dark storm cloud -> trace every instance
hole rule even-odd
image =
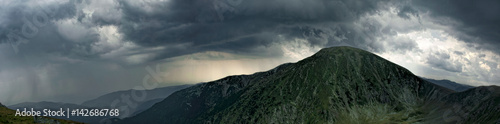
[[[85,3],[81,0],[71,0],[67,1],[47,3],[34,1],[14,1],[9,4],[2,7],[4,19],[0,19],[0,43],[12,46],[13,52],[9,51],[4,51],[4,53],[11,53],[23,58],[31,58],[28,56],[47,56],[54,55],[68,57],[74,59],[92,58],[103,53],[97,53],[92,50],[92,45],[99,40],[100,36],[94,31],[89,29],[89,26],[81,23],[72,22],[69,20],[83,15],[77,6]]]
[[[23,37],[28,37],[30,36],[23,35],[22,31],[23,32],[31,33],[38,32],[38,28],[44,26],[48,23],[59,20],[73,17],[76,12],[75,5],[74,1],[70,1],[63,3],[56,3],[44,6],[39,4],[35,7],[28,6],[26,2],[15,1],[3,7],[2,10],[4,14],[2,18],[5,18],[0,21],[0,25],[2,30],[0,30],[0,38],[2,43],[9,42],[7,37],[9,33],[15,33]]]
[[[344,28],[336,32],[335,25],[341,25],[336,23],[346,23],[354,21],[360,16],[367,13],[374,13],[379,7],[379,1],[323,0],[318,1],[300,0],[276,0],[272,1],[256,0],[237,0],[233,1],[219,0],[174,0],[168,2],[155,4],[148,6],[142,6],[131,1],[120,1],[120,6],[124,16],[120,22],[120,32],[124,34],[124,38],[134,42],[142,46],[150,46],[184,44],[189,44],[191,49],[180,51],[166,51],[161,58],[182,54],[207,50],[242,52],[247,52],[256,47],[263,46],[269,46],[270,43],[282,41],[275,41],[276,36],[280,35],[285,37],[286,40],[297,38],[307,39],[312,45],[323,46],[334,40],[335,34],[356,35],[347,33],[350,29],[349,25],[343,25]],[[347,38],[354,38],[355,36]]]
[[[9,4],[0,4],[0,42],[1,50],[0,61],[0,71],[9,74],[1,79],[13,86],[3,90],[20,93],[24,95],[37,97],[30,100],[37,100],[49,97],[51,96],[42,96],[51,92],[44,88],[40,88],[48,85],[56,87],[56,85],[62,86],[66,86],[78,84],[85,84],[85,79],[77,81],[68,81],[68,77],[76,79],[83,74],[77,76],[66,73],[58,74],[55,76],[50,74],[65,70],[74,71],[70,65],[79,62],[83,60],[90,61],[101,53],[96,53],[91,49],[94,43],[98,41],[101,37],[94,31],[88,29],[85,25],[70,21],[79,15],[79,10],[78,6],[83,3],[74,0],[54,2],[26,0],[24,1],[9,1],[3,2]],[[11,103],[20,99],[14,95],[8,95],[4,100]],[[13,78],[20,78],[21,76],[23,80],[10,80]],[[57,91],[66,92],[63,88]],[[64,65],[64,68],[57,67]],[[84,68],[91,66],[85,66]]]
[[[407,5],[407,6],[402,7],[399,11],[397,15],[402,18],[409,19],[410,19],[410,17],[411,15],[416,16],[418,16],[418,11],[414,9],[410,6]]]
[[[431,15],[438,20],[435,22],[445,25],[449,25],[454,28],[449,33],[457,37],[466,42],[479,44],[481,48],[485,48],[489,50],[495,51],[497,54],[500,53],[499,47],[500,47],[500,5],[500,1],[496,0],[413,0],[412,4],[419,8],[424,12],[429,11]],[[454,23],[450,23],[447,19],[451,19],[458,22],[458,24]]]
[[[498,2],[492,1],[447,1],[441,0],[436,2],[426,1],[413,1],[409,3],[405,1],[382,1],[322,0],[315,1],[301,0],[276,0],[272,1],[256,0],[174,0],[163,2],[153,1],[145,2],[128,0],[116,1],[116,6],[103,5],[95,4],[95,8],[108,8],[104,11],[94,11],[90,16],[77,9],[78,4],[91,4],[89,0],[78,0],[55,4],[50,4],[48,8],[57,8],[54,14],[48,18],[50,22],[73,18],[78,21],[74,24],[89,28],[111,25],[118,27],[119,32],[123,34],[123,40],[133,42],[143,47],[168,46],[153,59],[161,59],[191,53],[210,50],[237,53],[246,53],[259,54],[256,48],[271,46],[273,43],[291,41],[296,38],[305,39],[313,46],[323,47],[336,45],[341,42],[375,52],[396,51],[410,51],[415,49],[416,43],[408,39],[392,38],[401,30],[383,26],[376,20],[359,20],[361,16],[377,14],[395,5],[397,15],[401,18],[408,19],[419,16],[419,12],[429,11],[435,18],[448,17],[463,23],[462,25],[451,25],[457,32],[451,32],[468,42],[490,43],[481,47],[499,47],[497,42],[499,38],[499,23],[493,23],[499,20]],[[92,51],[92,45],[99,40],[100,36],[95,32],[90,30],[86,31],[85,36],[77,40],[81,42],[68,42],[67,38],[58,33],[55,24],[51,23],[40,29],[38,35],[28,38],[29,44],[21,44],[21,52],[30,52],[34,49],[56,52],[63,51],[59,54],[69,54],[80,57],[95,57],[110,51],[98,52]],[[12,2],[16,4],[4,7],[5,13],[1,22],[0,38],[3,43],[9,42],[7,37],[8,33],[14,33],[22,36],[22,27],[26,24],[22,21],[22,17],[31,17],[37,12],[45,12],[38,7],[29,7],[21,2]],[[277,56],[282,55],[279,50],[269,53],[259,52],[261,56]],[[37,47],[44,43],[49,49]],[[133,55],[142,52],[139,51],[128,55]],[[167,47],[169,46],[185,46],[183,47]],[[384,44],[379,41],[389,42]],[[276,38],[280,35],[284,38]],[[40,53],[40,50],[32,53]],[[407,28],[403,30],[413,30]]]
[[[354,24],[362,15],[379,13],[381,9],[386,9],[387,1],[376,1],[324,0],[318,1],[296,0],[278,0],[274,1],[252,0],[173,0],[164,2],[116,1],[118,5],[114,6],[95,5],[96,8],[109,7],[107,11],[95,11],[89,16],[80,11],[75,10],[75,4],[89,4],[89,1],[73,1],[66,3],[66,7],[58,7],[61,14],[48,19],[52,21],[67,18],[76,18],[79,23],[74,24],[90,28],[111,25],[117,26],[119,30],[123,35],[123,41],[130,41],[145,48],[163,46],[169,47],[161,52],[154,59],[160,59],[197,52],[209,50],[236,53],[248,53],[260,56],[281,56],[280,50],[269,53],[260,52],[255,48],[269,47],[276,43],[291,41],[298,38],[307,40],[311,45],[320,47],[333,46],[343,42],[349,45],[378,52],[382,52],[392,48],[384,46],[377,46],[374,39],[383,35],[395,35],[394,31],[387,27],[383,29],[379,23],[372,20],[368,20]],[[88,37],[83,37],[79,40],[86,42],[70,43],[62,41],[55,46],[65,46],[52,51],[76,51],[76,55],[87,57],[97,56],[107,52],[94,52],[91,45],[101,37],[92,31],[87,31]],[[418,15],[414,9],[408,6],[401,6],[398,15],[402,18],[407,18]],[[14,24],[6,23],[14,30],[4,31],[3,35],[5,40],[6,33],[14,32],[24,23]],[[406,44],[411,42],[395,42],[400,46]],[[36,39],[44,41],[55,41],[50,38],[46,39]],[[407,48],[411,51],[412,47],[397,48],[403,51]],[[54,35],[57,43],[59,38]],[[185,46],[183,47],[170,47],[172,46]]]

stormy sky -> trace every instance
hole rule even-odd
[[[500,85],[500,1],[490,0],[384,0],[377,1],[369,0],[68,0],[1,0],[0,5],[0,102],[7,105],[30,101],[55,101],[77,103],[114,91],[134,88],[140,89],[144,81],[160,82],[157,87],[189,83],[190,84],[215,80],[229,75],[246,74],[267,70],[285,62],[295,62],[313,54],[322,48],[336,46],[352,46],[373,52],[410,70],[417,75],[437,79],[447,79],[461,83],[477,86],[482,85]]]

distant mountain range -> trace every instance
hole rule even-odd
[[[130,95],[132,90],[127,90],[123,91],[118,91],[103,95],[95,99],[89,100],[84,102],[80,105],[67,103],[57,102],[29,102],[21,103],[9,106],[7,107],[14,110],[19,109],[30,108],[34,108],[34,110],[53,109],[65,108],[76,109],[82,109],[103,108],[112,109],[111,104],[114,100],[120,100],[122,95]],[[192,85],[179,85],[177,86],[173,86],[158,88],[150,90],[143,90],[146,94],[145,100],[141,101],[134,101],[137,107],[129,112],[130,116],[135,115],[149,108],[154,104],[162,100],[174,92],[191,86]],[[71,117],[69,119],[74,121],[88,123],[98,123],[108,117]],[[65,117],[53,117],[60,119],[68,119]],[[129,117],[128,115],[124,117]]]
[[[114,100],[119,99],[123,96],[121,95],[126,95],[130,96],[133,90],[126,90],[122,91],[118,91],[106,94],[94,99],[89,100],[82,103],[81,105],[92,107],[96,107],[100,108],[102,107],[109,108],[111,104]],[[174,92],[188,87],[193,85],[180,85],[176,86],[171,86],[153,89],[151,90],[144,90],[146,94],[146,98],[140,102],[138,103],[141,104],[147,102],[151,100],[159,99],[163,99],[165,98]],[[137,92],[140,93],[142,92]]]
[[[52,102],[45,101],[41,102],[26,102],[13,105],[9,106],[8,107],[8,108],[13,109],[23,109],[27,107],[32,108],[33,108],[36,110],[51,109],[68,108],[76,108],[74,109],[81,108],[88,108],[87,106],[83,106],[75,104],[68,103],[56,102]]]
[[[436,84],[440,86],[445,87],[452,90],[459,92],[461,92],[475,87],[472,86],[458,83],[448,80],[438,80],[426,78],[420,77],[432,83]]]
[[[495,86],[481,87],[472,88],[463,92],[458,92],[430,82],[416,76],[406,69],[367,51],[349,47],[324,48],[314,55],[296,63],[283,64],[271,70],[250,75],[231,76],[214,81],[193,86],[174,93],[145,111],[132,117],[120,120],[116,123],[500,123],[500,88]]]

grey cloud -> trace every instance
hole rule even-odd
[[[449,59],[450,57],[450,55],[448,53],[438,52],[434,54],[436,55],[436,56],[441,58],[444,59]]]
[[[418,44],[413,40],[407,37],[393,37],[384,42],[388,43],[385,45],[386,49],[391,51],[393,52],[398,51],[403,53],[409,51],[415,50],[419,50],[418,48]]]
[[[481,54],[477,57],[482,58],[486,57],[486,55],[485,54]]]
[[[498,63],[490,61],[486,61],[486,65],[487,65],[492,69],[497,69]]]
[[[402,18],[409,19],[410,19],[410,16],[414,16],[418,17],[418,11],[414,9],[410,6],[407,5],[407,6],[402,7],[399,11],[397,15]]]
[[[55,2],[47,5],[39,4],[35,1],[31,1],[34,3],[35,7],[28,6],[28,2],[24,1],[15,1],[2,7],[3,13],[5,14],[3,18],[9,18],[6,20],[0,20],[0,28],[4,30],[0,30],[0,39],[1,43],[7,42],[7,35],[12,32],[18,33],[17,34],[22,36],[22,31],[28,32],[30,33],[34,31],[31,27],[35,26],[38,28],[43,27],[42,24],[73,17],[76,13],[75,5],[74,1],[67,1],[63,3]],[[24,28],[27,30],[23,30],[23,25],[27,25],[24,27],[29,27],[31,28]],[[45,16],[48,20],[44,20]],[[28,37],[24,35],[23,37]],[[37,24],[38,21],[40,24]]]
[[[122,17],[122,13],[119,5],[118,4],[119,1],[107,2],[109,1],[93,1],[91,5],[90,1],[88,6],[93,9],[97,9],[92,13],[91,17],[86,17],[86,16],[82,14],[81,16],[82,20],[84,18],[88,18],[93,26],[99,26],[114,25],[118,25],[121,23]]]
[[[500,22],[500,1],[494,0],[413,0],[412,3],[415,7],[419,8],[423,11],[427,11],[431,13],[431,15],[437,19],[437,23],[440,23],[444,25],[448,25],[454,28],[448,32],[458,38],[466,42],[478,44],[482,48],[494,51],[498,54],[500,54],[500,50],[496,48],[500,48],[500,43],[498,39],[500,39]],[[459,23],[446,23],[448,18],[458,22]]]
[[[342,42],[371,51],[380,52],[397,50],[399,51],[414,50],[415,42],[407,39],[391,39],[384,36],[395,36],[400,30],[396,30],[389,26],[384,28],[375,20],[358,20],[360,16],[367,14],[375,14],[390,7],[383,4],[397,5],[397,16],[407,19],[411,16],[418,16],[420,11],[429,11],[436,16],[448,16],[465,22],[463,27],[469,25],[475,29],[480,30],[477,25],[472,25],[472,20],[451,12],[463,12],[456,8],[464,5],[464,1],[452,2],[441,1],[436,4],[429,4],[417,1],[411,3],[388,1],[361,1],[339,0],[330,1],[282,0],[269,1],[257,0],[241,0],[241,3],[232,3],[235,1],[217,0],[174,0],[167,2],[145,2],[128,0],[118,1],[106,11],[96,11],[89,17],[81,11],[76,10],[78,4],[92,5],[98,7],[106,5],[94,4],[88,0],[84,1],[80,0],[60,4],[59,10],[50,21],[72,18],[77,18],[81,25],[90,28],[99,26],[112,25],[119,27],[119,32],[123,34],[123,40],[133,42],[143,47],[174,46],[182,45],[187,47],[165,49],[153,59],[161,59],[191,53],[209,50],[237,53],[254,53],[257,48],[268,47],[277,42],[286,42],[298,38],[305,39],[315,46],[333,46]],[[61,41],[53,45],[55,49],[50,51],[73,51],[62,53],[90,57],[97,56],[107,52],[92,52],[92,45],[101,37],[90,31],[87,38],[78,43],[66,42],[64,37],[40,39],[42,41]],[[23,25],[19,21],[5,22],[1,24],[11,26],[2,29],[18,29]],[[6,34],[15,30],[0,30],[0,40],[5,41]],[[453,7],[447,12],[441,12],[439,4]],[[18,11],[14,9],[6,9],[11,13],[6,15],[18,18],[19,14],[11,14]],[[487,23],[496,18],[494,14],[491,18],[480,16],[480,20],[484,17]],[[281,55],[277,50],[274,54],[260,56],[272,56]],[[277,40],[276,36],[284,36],[284,39]],[[392,42],[385,45],[381,44],[381,42]],[[378,41],[379,36],[386,41]],[[477,2],[477,5],[481,5],[485,2]],[[53,25],[45,28],[54,28]],[[358,24],[352,24],[356,20]],[[45,32],[52,29],[44,29]]]
[[[459,55],[463,55],[464,53],[460,51],[455,51],[452,53]]]
[[[450,59],[450,55],[448,53],[440,52],[435,52],[427,57],[427,59],[426,63],[432,67],[438,68],[441,69],[452,72],[462,72],[463,65],[460,63],[456,61],[454,61]]]
[[[86,18],[80,7],[90,3],[90,1],[74,0],[50,3],[40,3],[38,6],[35,1],[27,1],[15,1],[8,5],[4,5],[3,9],[4,11],[3,16],[9,17],[7,21],[0,20],[0,42],[3,44],[16,46],[19,50],[14,53],[4,51],[4,53],[15,54],[18,56],[50,56],[55,55],[78,60],[91,59],[95,59],[109,51],[109,50],[94,51],[93,48],[98,41],[102,38],[95,29],[98,25],[82,22],[82,20]],[[25,41],[24,43],[18,38],[7,37],[10,36],[8,35],[21,37]],[[22,32],[28,32],[33,34],[33,36],[27,36]],[[45,25],[40,25],[35,22],[40,21],[46,23]],[[42,57],[40,61],[52,61]],[[46,14],[47,18],[41,18]],[[75,17],[78,21],[72,21]],[[31,7],[33,3],[36,7]],[[27,19],[27,21],[21,21]]]
[[[152,59],[160,59],[207,50],[237,53],[251,53],[255,54],[256,48],[268,47],[277,42],[284,42],[291,41],[296,38],[306,39],[314,46],[331,46],[343,42],[362,48],[370,50],[386,50],[373,45],[377,36],[396,33],[389,28],[381,29],[380,25],[370,20],[363,22],[361,26],[350,24],[364,14],[376,14],[381,7],[381,3],[387,1],[350,1],[346,0],[326,1],[308,1],[302,0],[290,1],[286,0],[270,1],[257,1],[243,0],[238,5],[224,0],[214,0],[210,1],[196,0],[192,1],[180,0],[175,0],[168,2],[153,2],[139,3],[135,1],[116,1],[120,5],[113,6],[107,11],[96,11],[90,16],[85,15],[82,11],[74,11],[75,6],[69,12],[72,18],[76,18],[80,24],[75,24],[91,28],[98,26],[114,25],[119,27],[119,32],[123,34],[123,41],[131,41],[143,47],[171,46],[184,45],[186,48],[167,48]],[[75,48],[70,50],[88,57],[97,56],[105,53],[92,53],[92,44],[97,41],[93,39],[86,40],[78,44],[66,43],[60,46]],[[263,53],[259,56],[279,56],[280,52],[276,51],[272,53]],[[77,1],[71,3],[94,5],[88,1]],[[95,33],[89,32],[89,38],[100,38]],[[411,9],[404,9],[400,12],[412,13]],[[276,40],[276,36],[284,36],[284,39]],[[228,5],[220,8],[219,4]],[[64,7],[68,9],[72,7]]]

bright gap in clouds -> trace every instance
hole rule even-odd
[[[166,85],[173,83],[196,83],[212,81],[232,75],[252,74],[258,72],[266,71],[285,63],[296,62],[312,55],[321,49],[318,47],[312,47],[305,39],[294,39],[286,44],[280,43],[273,44],[272,46],[262,49],[281,49],[284,54],[280,57],[265,57],[246,55],[233,54],[224,52],[210,51],[191,54],[167,59],[159,61],[158,62],[161,66],[161,70],[160,72]]]

